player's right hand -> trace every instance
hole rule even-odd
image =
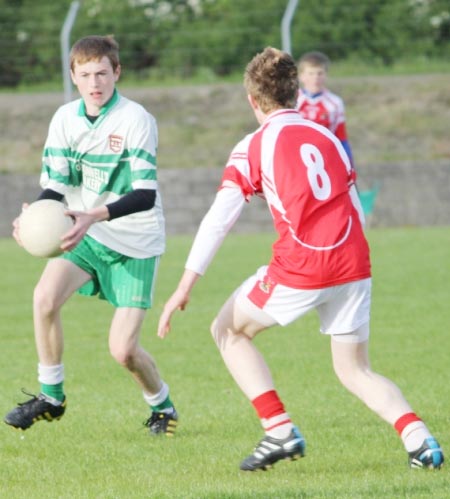
[[[162,314],[161,314],[158,326],[158,336],[163,339],[169,332],[171,327],[170,322],[172,316],[176,310],[185,310],[190,298],[190,293],[194,285],[200,276],[200,274],[186,268],[176,290],[165,304]]]
[[[160,317],[158,327],[158,333],[157,333],[160,338],[164,338],[170,331],[171,327],[170,321],[172,316],[177,309],[183,311],[187,305],[189,301],[189,295],[178,288],[169,299],[166,303],[164,307],[163,311]]]

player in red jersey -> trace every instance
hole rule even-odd
[[[270,262],[245,281],[224,304],[211,326],[211,332],[228,370],[256,410],[265,433],[252,454],[241,463],[241,470],[267,469],[280,459],[302,457],[306,451],[304,438],[291,420],[278,395],[268,366],[252,341],[258,333],[274,325],[286,325],[313,309],[319,313],[321,333],[331,336],[332,359],[335,372],[343,385],[398,431],[408,452],[411,466],[439,468],[444,460],[442,451],[421,419],[415,414],[397,386],[371,369],[368,356],[371,283],[369,248],[363,232],[363,214],[354,184],[354,173],[341,142],[326,128],[306,120],[294,109],[298,90],[297,69],[291,56],[269,46],[248,64],[244,79],[249,101],[260,127],[237,144],[230,156],[216,197],[199,228],[178,287],[166,303],[158,325],[158,336],[163,337],[170,331],[170,318],[175,311],[186,307],[194,284],[205,271],[227,233],[240,214],[245,202],[255,195],[264,197],[271,213],[278,236]]]
[[[330,62],[328,57],[321,52],[314,51],[306,53],[298,60],[298,68],[300,87],[298,94],[296,109],[299,111],[303,118],[313,121],[324,126],[334,133],[341,142],[351,161],[353,161],[351,146],[348,140],[345,119],[345,110],[344,103],[341,97],[329,91],[326,87],[326,83]]]

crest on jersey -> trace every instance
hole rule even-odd
[[[116,153],[117,153],[121,152],[123,143],[123,137],[122,137],[118,135],[110,135],[109,138],[109,146],[112,151]]]
[[[266,280],[262,281],[259,282],[259,287],[261,291],[267,294],[270,294],[274,283],[270,278],[266,277]]]

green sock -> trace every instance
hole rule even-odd
[[[152,411],[159,412],[171,412],[166,410],[168,409],[174,409],[174,406],[169,396],[162,402],[162,403],[155,406],[150,406],[152,410]]]
[[[63,382],[57,384],[51,385],[41,383],[41,393],[62,402],[65,398],[63,388]]]

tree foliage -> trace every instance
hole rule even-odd
[[[281,46],[281,20],[288,0],[170,0],[85,0],[80,2],[80,8],[72,33],[72,41],[89,34],[113,34],[120,44],[122,62],[127,71],[144,76],[154,72],[161,74],[191,75],[205,68],[221,76],[241,70],[252,56],[267,45]],[[389,65],[400,59],[416,57],[450,57],[450,8],[447,0],[299,0],[291,28],[292,52],[295,57],[308,50],[323,50],[332,60],[359,59],[379,64]],[[0,86],[13,86],[21,83],[45,81],[60,76],[61,68],[60,32],[71,3],[70,0],[55,2],[51,0],[0,0]]]
[[[13,42],[17,36],[16,23],[19,21],[18,16],[18,9],[15,7],[21,3],[13,0],[2,0],[0,3],[0,43],[1,50],[0,65],[0,86],[14,86],[20,81],[21,77],[18,61],[22,56],[20,44]]]
[[[389,65],[399,59],[407,57],[428,56],[448,54],[450,48],[449,39],[441,35],[450,27],[450,9],[447,0],[367,0],[359,1],[323,0],[319,3],[312,0],[304,0],[297,14],[300,18],[297,22],[293,32],[294,45],[309,50],[317,49],[325,52],[334,60],[350,58],[361,58]]]

